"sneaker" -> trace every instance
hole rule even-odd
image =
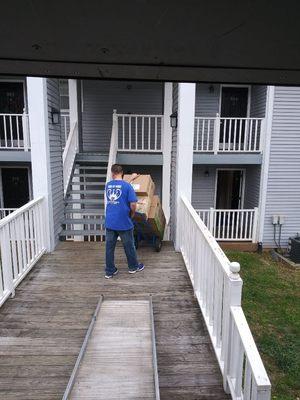
[[[105,274],[105,278],[108,279],[113,278],[113,276],[118,274],[118,272],[119,272],[117,268],[116,269],[114,273],[109,275],[107,274]]]
[[[133,274],[140,271],[144,270],[145,266],[144,268],[144,264],[140,263],[139,265],[138,263],[138,267],[134,269],[129,269],[129,273],[132,274]]]

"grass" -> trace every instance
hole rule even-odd
[[[241,265],[241,275],[244,280],[242,306],[261,355],[272,384],[272,399],[281,400],[300,400],[300,272],[289,269],[276,262],[267,254],[260,255],[255,253],[247,253],[228,251],[226,253],[231,261],[238,261]]]

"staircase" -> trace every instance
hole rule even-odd
[[[82,153],[76,155],[72,174],[65,198],[65,217],[62,225],[63,229],[60,235],[61,240],[70,239],[92,241],[101,241],[104,237],[104,192],[107,174],[108,154],[90,153]]]

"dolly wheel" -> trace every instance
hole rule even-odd
[[[157,237],[155,240],[155,245],[154,245],[156,252],[160,252],[162,247],[162,241],[161,239]]]

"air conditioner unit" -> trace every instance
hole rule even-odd
[[[290,259],[295,263],[300,264],[300,236],[297,236],[293,238],[290,238]]]

